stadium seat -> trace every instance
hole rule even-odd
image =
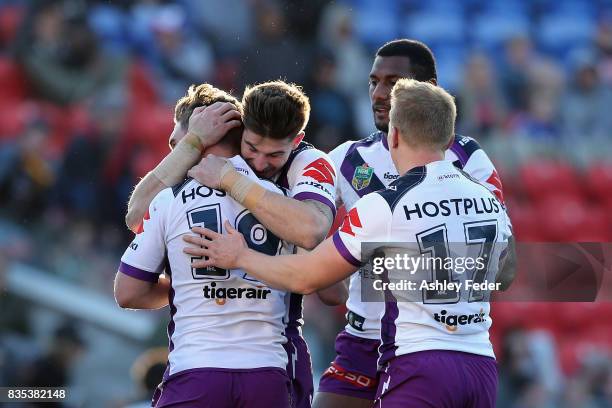
[[[610,236],[610,216],[602,206],[592,205],[575,196],[555,195],[547,198],[536,205],[538,215],[537,222],[539,227],[543,229],[546,238],[553,242],[594,242],[607,241]]]
[[[171,107],[160,105],[149,106],[144,108],[140,107],[128,114],[127,137],[130,143],[147,146],[155,152],[167,152],[169,148],[168,145],[168,140],[173,128],[173,111]]]
[[[523,16],[507,16],[503,14],[496,14],[484,13],[479,15],[474,19],[471,32],[475,41],[480,45],[488,49],[493,49],[502,45],[508,40],[517,36],[524,35],[529,32],[529,21]]]
[[[398,33],[398,14],[391,12],[388,8],[376,7],[365,7],[357,10],[356,15],[355,26],[356,32],[360,40],[370,48],[377,49],[380,45],[397,37]]]
[[[2,99],[0,102],[3,105],[24,100],[27,95],[27,80],[21,68],[17,63],[10,59],[5,57],[0,57],[0,89],[2,89]]]
[[[465,26],[463,18],[459,15],[453,14],[443,14],[428,12],[422,12],[409,15],[401,25],[401,35],[410,38],[416,38],[434,48],[438,44],[442,44],[462,46],[465,42]],[[440,55],[436,53],[437,59]]]
[[[574,167],[567,163],[548,160],[533,160],[522,165],[518,170],[519,180],[523,183],[525,190],[530,198],[537,201],[540,201],[552,195],[571,195],[579,197],[582,193],[582,188],[579,183]]]
[[[143,62],[137,61],[132,63],[129,69],[130,106],[140,107],[157,104],[159,100],[158,97],[158,92],[151,74],[148,67]]]
[[[533,204],[528,202],[513,202],[510,200],[506,202],[512,224],[514,233],[518,241],[527,242],[540,242],[545,239],[545,235],[542,229],[537,223],[538,217],[537,211]]]
[[[542,17],[537,29],[536,37],[540,45],[545,50],[563,59],[567,58],[576,49],[588,46],[593,37],[596,27],[595,21],[591,18],[585,15],[580,15],[561,13],[562,14],[547,15]]]
[[[17,5],[6,5],[4,6],[0,6],[0,45],[6,46],[13,41],[19,27],[25,14],[25,9]]]
[[[586,181],[586,186],[590,196],[594,199],[601,202],[612,204],[612,163],[597,162],[599,163],[593,163],[587,170],[584,178]]]

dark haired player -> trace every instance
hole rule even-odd
[[[454,141],[455,104],[453,98],[439,86],[410,79],[399,79],[392,91],[388,143],[391,159],[401,176],[387,188],[365,195],[351,208],[340,229],[309,254],[270,257],[248,249],[243,236],[228,224],[225,235],[204,229],[194,228],[194,232],[205,236],[185,235],[183,239],[197,246],[185,249],[188,254],[205,256],[207,260],[194,261],[194,266],[211,266],[244,268],[248,273],[273,287],[300,293],[308,293],[328,286],[349,276],[375,255],[391,261],[399,255],[416,259],[429,255],[429,259],[454,259],[458,261],[476,257],[487,261],[466,271],[445,267],[407,269],[399,263],[386,263],[378,284],[410,281],[417,289],[383,288],[385,300],[380,318],[381,326],[378,364],[382,370],[376,393],[375,408],[429,408],[434,407],[463,408],[494,408],[496,398],[497,368],[488,330],[491,325],[489,297],[479,289],[471,290],[469,282],[499,283],[499,289],[504,289],[514,276],[514,255],[510,222],[501,203],[487,188],[445,159],[445,152]],[[466,283],[457,289],[421,289],[422,283],[438,285],[450,282]]]
[[[431,50],[422,42],[406,39],[388,42],[377,51],[369,77],[369,93],[377,132],[362,140],[346,142],[333,150],[330,155],[339,173],[337,185],[337,203],[339,208],[342,202],[348,210],[364,195],[388,187],[399,175],[391,159],[387,142],[387,134],[389,127],[390,95],[393,87],[399,78],[411,78],[419,81],[437,84],[435,60]],[[365,271],[361,270],[350,278],[347,319],[348,323],[343,331],[336,338],[336,357],[321,378],[314,406],[318,408],[349,407],[358,408],[371,406],[377,387],[377,361],[380,342],[380,317],[385,306],[381,303],[361,301],[361,277]],[[455,135],[453,142],[446,152],[445,159],[449,160],[486,186],[502,201],[502,185],[493,164],[475,140],[465,136]]]
[[[311,249],[324,239],[332,223],[335,212],[336,172],[328,156],[302,140],[310,111],[309,100],[299,87],[280,81],[273,81],[246,88],[242,99],[243,113],[229,103],[196,108],[189,119],[187,133],[170,154],[137,187],[130,201],[127,223],[132,228],[143,216],[152,196],[163,188],[180,182],[189,168],[199,160],[202,150],[216,143],[231,129],[240,125],[240,117],[244,126],[241,140],[240,153],[258,177],[270,179],[289,191],[290,198],[263,188],[259,184],[242,174],[223,158],[210,155],[188,172],[190,176],[207,186],[224,190],[235,200],[246,208],[273,234],[302,248]],[[288,373],[292,380],[293,403],[296,408],[310,407],[313,393],[312,370],[308,348],[301,334],[302,316],[302,295],[291,295],[288,310],[288,323],[285,331],[289,341],[285,344],[289,357]],[[341,283],[334,287],[317,293],[323,302],[330,305],[342,304],[346,298],[346,287]]]

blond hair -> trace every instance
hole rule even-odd
[[[180,98],[176,104],[174,117],[175,123],[179,123],[184,130],[187,130],[189,119],[195,108],[202,106],[209,106],[216,102],[229,102],[235,105],[238,111],[242,113],[242,105],[235,97],[230,94],[207,83],[196,85],[191,85],[188,90],[186,95]]]
[[[410,145],[438,149],[445,149],[453,136],[456,116],[456,109],[454,98],[442,88],[427,82],[422,82],[411,79],[399,79],[391,91],[390,126],[396,127],[404,141]]]

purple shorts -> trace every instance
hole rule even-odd
[[[498,378],[496,359],[489,357],[455,351],[437,350],[429,350],[402,355],[391,360],[385,369],[380,375],[375,408],[397,408],[401,407],[428,408],[446,407],[451,408],[495,408]]]
[[[379,340],[366,339],[352,335],[343,330],[336,338],[335,345],[336,357],[329,368],[325,371],[320,380],[318,391],[350,396],[375,401],[377,385],[377,367]]]
[[[310,408],[314,392],[311,358],[307,344],[301,335],[290,335],[287,342],[284,346],[288,356],[287,373],[291,382],[291,402],[292,408]]]
[[[284,370],[277,368],[236,369],[210,368],[201,368],[197,369],[187,370],[171,376],[157,389],[153,398],[152,406],[158,408],[164,407],[181,408],[195,407],[204,408],[233,408],[237,407],[252,408],[267,408],[271,407],[290,408],[290,382]]]

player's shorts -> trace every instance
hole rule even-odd
[[[402,355],[391,360],[380,374],[375,408],[397,408],[401,407],[422,408],[444,407],[453,408],[469,407],[474,408],[495,408],[498,379],[497,364],[494,358],[456,351],[430,350]]]
[[[237,407],[260,408],[278,407],[283,408],[290,408],[290,381],[285,371],[279,368],[233,369],[209,368],[186,370],[186,371],[175,374],[158,387],[153,398],[152,406],[158,408],[164,407],[181,408],[233,408]]]
[[[292,408],[309,408],[311,407],[314,390],[311,358],[307,344],[303,337],[298,334],[293,335],[288,335],[288,341],[284,346],[288,356],[287,373],[291,382],[291,402]]]
[[[352,335],[343,330],[336,338],[335,345],[336,357],[329,368],[325,371],[320,379],[318,391],[350,396],[374,401],[377,388],[377,367],[379,340],[366,339]]]

